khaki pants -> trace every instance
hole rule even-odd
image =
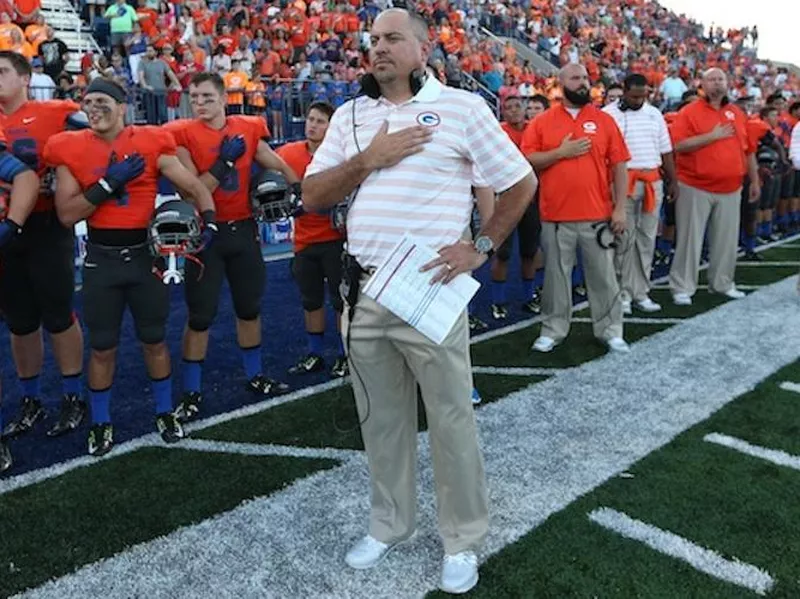
[[[680,183],[680,196],[676,204],[676,234],[675,253],[669,276],[670,288],[673,294],[683,293],[693,296],[697,288],[700,261],[705,231],[708,223],[709,259],[708,279],[710,291],[725,293],[734,287],[734,277],[737,257],[740,216],[741,189],[728,194],[714,194]]]
[[[448,337],[438,346],[371,299],[362,294],[356,307],[352,324],[348,322],[346,309],[342,330],[345,340],[348,326],[352,326],[349,357],[353,385],[371,477],[371,509],[369,534],[380,541],[388,543],[408,538],[416,528],[417,382],[421,388],[429,430],[437,499],[439,529],[447,555],[479,549],[488,531],[488,503],[483,462],[478,444],[474,410],[471,401],[472,380],[467,315],[462,314]]]
[[[625,235],[621,241],[615,259],[615,263],[620,282],[622,300],[629,301],[633,300],[640,301],[647,297],[651,288],[650,279],[663,194],[663,185],[661,180],[653,183],[656,199],[655,209],[651,214],[643,211],[645,184],[641,182],[636,184],[633,196],[626,201],[627,222]]]
[[[572,294],[571,275],[576,259],[577,247],[581,249],[594,334],[601,341],[623,336],[622,307],[614,265],[614,250],[601,248],[597,241],[597,229],[594,222],[542,222],[542,245],[545,255],[545,277],[542,302],[543,321],[541,335],[549,337],[559,342],[569,334],[572,311]]]

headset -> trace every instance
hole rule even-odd
[[[596,239],[598,244],[602,249],[609,250],[615,250],[620,247],[619,238],[612,230],[610,221],[601,221],[592,224],[592,228],[596,233]]]
[[[373,74],[367,73],[360,78],[361,93],[351,100],[352,107],[352,129],[354,144],[358,153],[362,152],[357,134],[356,117],[356,110],[357,98],[362,95],[376,100],[381,97],[381,93],[379,83]],[[346,430],[339,427],[336,422],[335,413],[333,423],[336,431],[342,433],[349,433],[364,425],[369,417],[371,410],[371,403],[363,379],[353,363],[350,364],[364,392],[367,403],[366,414],[356,427]],[[409,75],[409,84],[411,93],[414,97],[425,85],[427,78],[426,69],[414,69]],[[359,184],[348,197],[333,210],[338,208],[339,216],[345,222],[350,208],[355,201],[360,188]],[[356,303],[348,305],[348,325],[345,341],[346,354],[350,355],[350,348],[352,324],[355,313]]]

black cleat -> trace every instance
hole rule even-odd
[[[291,375],[301,375],[321,371],[325,365],[324,359],[320,355],[311,353],[302,358],[293,366],[288,369],[288,373]]]
[[[13,437],[26,433],[40,420],[44,418],[46,414],[39,400],[33,397],[25,396],[22,400],[22,404],[19,415],[16,420],[9,423],[2,432],[2,436]]]
[[[504,320],[508,317],[508,313],[507,308],[504,304],[491,304],[491,311],[493,319],[498,320]]]
[[[77,394],[65,394],[62,399],[61,410],[58,422],[46,432],[48,437],[57,437],[77,429],[83,421],[87,412],[87,407],[86,402],[82,401]]]
[[[10,451],[6,442],[0,437],[0,474],[10,469],[13,464],[13,460]]]
[[[186,422],[192,419],[199,414],[200,409],[200,405],[202,402],[202,394],[198,392],[184,392],[184,393],[178,406],[173,413],[179,422]]]
[[[531,299],[526,302],[522,304],[522,311],[537,315],[541,313],[541,295],[539,290],[535,290],[533,295]]]
[[[765,260],[761,255],[755,252],[749,251],[744,254],[743,261],[752,262],[761,262]]]
[[[483,321],[479,318],[475,316],[470,314],[468,317],[469,329],[471,331],[480,331],[488,329],[488,325]]]
[[[289,385],[266,377],[262,374],[259,374],[248,381],[247,386],[250,391],[256,394],[264,396],[274,396],[286,393],[289,389]]]
[[[349,365],[346,356],[340,356],[336,358],[336,359],[332,368],[331,369],[330,374],[332,377],[339,378],[347,376],[349,373]]]
[[[156,416],[156,427],[163,441],[168,444],[173,444],[178,442],[186,436],[185,432],[181,424],[173,413],[166,412]]]
[[[112,449],[114,444],[113,439],[113,426],[109,423],[93,425],[90,430],[88,438],[88,454],[97,457],[101,457],[109,453]]]
[[[579,301],[583,301],[587,299],[587,291],[585,285],[581,284],[573,286],[573,292],[575,296]]]

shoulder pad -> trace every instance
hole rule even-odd
[[[66,130],[80,130],[89,128],[88,116],[82,111],[78,111],[72,113],[67,116],[65,126],[66,124]]]

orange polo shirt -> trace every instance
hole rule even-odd
[[[690,138],[708,133],[718,124],[733,124],[736,133],[728,138],[716,141],[703,147],[690,152],[675,152],[678,180],[687,185],[710,193],[729,194],[742,187],[747,168],[746,154],[754,152],[756,147],[748,137],[746,115],[736,106],[729,103],[716,110],[706,99],[699,99],[681,109],[670,129],[673,145]]]
[[[529,123],[523,135],[521,150],[526,157],[535,152],[545,152],[557,149],[567,135],[572,134],[573,139],[588,138],[592,141],[591,150],[582,156],[560,160],[537,173],[540,181],[539,196],[541,220],[552,222],[581,221],[600,221],[610,219],[613,209],[610,174],[615,165],[630,160],[630,154],[614,118],[592,105],[584,106],[574,118],[563,105],[557,105],[539,115]]]
[[[518,129],[505,122],[500,123],[502,129],[503,129],[511,140],[517,147],[517,148],[521,148],[522,139],[525,128],[525,123],[522,129]]]

